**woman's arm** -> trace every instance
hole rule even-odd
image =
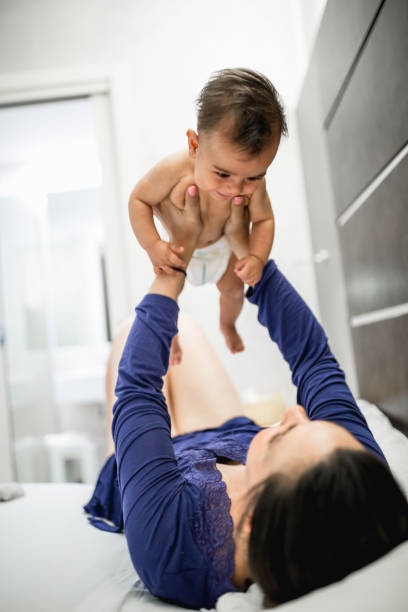
[[[125,533],[131,558],[136,570],[147,587],[155,594],[159,594],[158,590],[164,568],[163,561],[177,544],[177,525],[185,500],[182,494],[185,483],[178,469],[170,434],[170,420],[162,390],[162,376],[167,372],[171,339],[177,332],[178,305],[174,300],[164,295],[147,294],[136,309],[136,317],[131,329],[120,361],[118,379],[115,392],[118,399],[114,405],[112,426]]]
[[[164,375],[168,368],[171,340],[177,332],[178,306],[176,301],[184,285],[184,275],[172,276],[164,274],[154,280],[150,290],[136,309],[136,316],[127,339],[119,366],[118,380],[115,391],[117,400],[114,406],[112,427],[125,532],[132,561],[142,580],[154,595],[178,599],[163,578],[163,574],[174,572],[174,587],[180,591],[181,574],[177,575],[181,563],[185,563],[187,568],[190,560],[184,560],[181,549],[191,546],[189,532],[180,528],[180,520],[191,515],[191,494],[178,468],[170,435],[170,419],[162,391]],[[186,266],[193,251],[200,227],[194,229],[194,224],[181,224],[184,238],[181,242],[184,247],[183,255]],[[183,211],[175,210],[174,214],[190,216],[192,210],[200,207],[194,193],[190,195],[186,194],[186,205]],[[202,559],[199,550],[192,562],[197,569]],[[185,593],[180,593],[181,602]]]
[[[258,319],[261,324],[267,327],[271,338],[277,343],[292,372],[292,379],[298,390],[297,402],[304,407],[310,419],[332,421],[344,427],[370,451],[385,461],[384,455],[375,440],[345,381],[344,373],[331,352],[325,333],[309,308],[297,292],[277,268],[276,263],[272,260],[265,266],[261,281],[246,293],[250,302],[259,306]]]

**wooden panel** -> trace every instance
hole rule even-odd
[[[322,111],[322,119],[325,120],[353,62],[358,52],[383,0],[333,0],[329,0],[324,13],[316,46],[316,56],[319,76]]]
[[[408,426],[408,315],[399,317],[353,329],[353,340],[355,351],[356,363],[361,397],[379,405],[389,414],[403,420]]]
[[[408,2],[404,0],[387,0],[381,11],[327,133],[332,178],[337,212],[340,213],[373,179],[405,143],[408,137],[408,89],[407,85],[408,73]]]
[[[331,347],[346,373],[349,384],[354,391],[357,387],[350,328],[347,313],[347,300],[340,255],[339,241],[335,221],[333,194],[330,181],[330,171],[328,163],[325,136],[321,124],[318,80],[316,62],[312,61],[303,86],[297,111],[298,117],[299,143],[302,157],[304,180],[307,197],[313,252],[317,253],[327,251],[328,259],[314,265],[319,304],[320,319],[329,338]]]
[[[408,157],[405,157],[373,194],[340,230],[340,234],[350,315],[355,315],[408,302]]]

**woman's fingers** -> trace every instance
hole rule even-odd
[[[184,217],[185,223],[187,223],[194,228],[199,232],[201,231],[202,223],[200,211],[200,204],[198,190],[195,185],[188,186],[185,196],[185,202]]]
[[[169,261],[172,266],[174,266],[179,267],[184,269],[186,267],[184,261],[175,255],[174,254],[169,257]]]
[[[174,266],[185,268],[185,263],[178,255],[179,252],[181,254],[184,250],[184,246],[177,246],[173,244],[169,243],[169,248],[170,246],[171,253],[169,256],[169,262]]]
[[[169,246],[174,253],[180,253],[184,251],[184,247],[182,246],[177,246],[171,243],[169,243]]]
[[[180,267],[184,269],[185,268],[185,264],[183,260],[176,254],[184,251],[184,247],[183,246],[179,247],[173,244],[169,243],[170,253],[169,253],[167,258],[170,265],[173,266]]]

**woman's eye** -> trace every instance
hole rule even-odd
[[[248,180],[251,181],[259,181],[261,177],[249,177]]]

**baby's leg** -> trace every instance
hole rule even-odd
[[[227,268],[217,285],[220,292],[220,328],[225,338],[226,344],[232,353],[240,352],[244,350],[244,344],[236,329],[235,323],[241,311],[244,297],[244,285],[234,272],[234,268],[237,258],[232,253]]]
[[[170,368],[167,375],[172,411],[171,418],[176,433],[180,434],[196,430],[218,427],[227,420],[243,414],[243,410],[238,396],[224,367],[203,331],[191,317],[180,314],[178,324],[180,332],[180,343],[183,350],[183,359],[180,365],[175,368]]]

